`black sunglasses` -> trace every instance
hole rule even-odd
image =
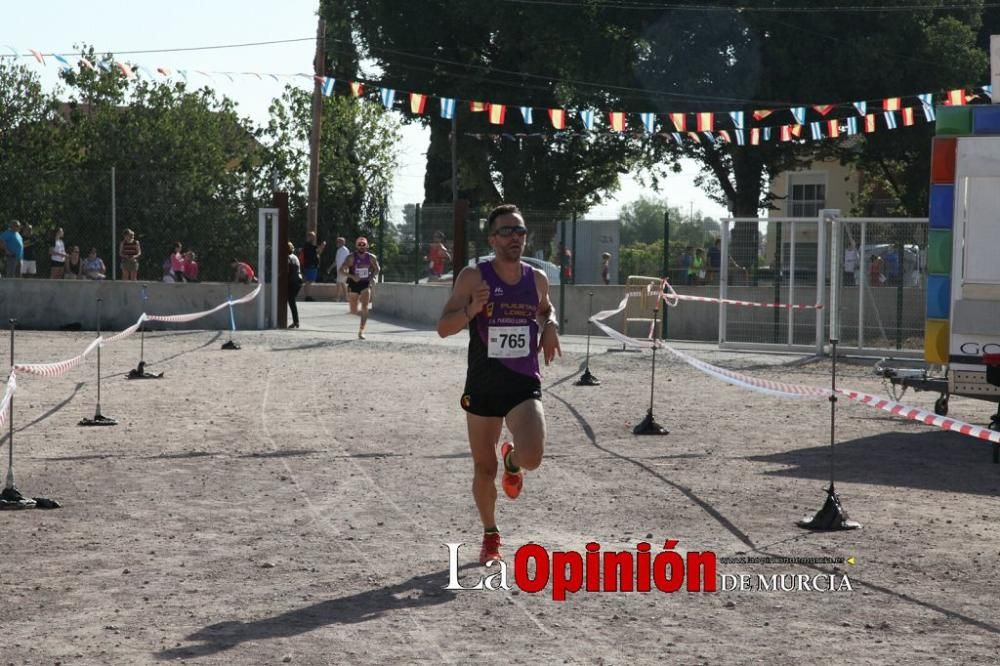
[[[522,237],[527,234],[527,230],[526,226],[514,225],[499,226],[494,232],[494,235],[502,237],[509,237],[516,234],[518,236]]]

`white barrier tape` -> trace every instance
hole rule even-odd
[[[201,312],[189,314],[167,315],[146,315],[146,320],[175,323],[186,323],[207,316],[232,305],[237,305],[254,300],[261,291],[262,285],[259,284],[255,290],[239,299],[225,302],[209,310]]]
[[[793,384],[759,379],[707,363],[656,340],[639,340],[625,335],[611,328],[602,321],[624,310],[628,295],[616,309],[599,312],[592,316],[590,321],[615,340],[634,347],[662,347],[679,359],[701,371],[727,383],[754,391],[778,397],[797,399],[828,399],[831,394],[829,389],[800,384]],[[896,402],[865,393],[847,389],[837,389],[837,393],[865,405],[871,406],[897,416],[986,441],[1000,444],[1000,432],[941,416]]]
[[[713,303],[717,304],[720,303],[750,307],[781,309],[795,310],[822,309],[823,305],[820,303],[810,305],[803,304],[764,303],[729,299],[725,299],[678,294],[668,282],[669,296],[665,293],[662,297],[671,305],[676,305],[677,301],[687,301]],[[675,301],[671,304],[668,299]]]
[[[116,342],[133,334],[137,331],[147,316],[143,313],[139,317],[136,323],[115,335],[104,340],[102,347],[106,344]]]
[[[846,389],[837,389],[839,393],[862,404],[868,405],[895,415],[953,432],[1000,444],[1000,431],[995,431],[938,415],[919,409],[907,406],[890,400],[879,398],[873,395]]]
[[[39,376],[50,377],[54,377],[64,375],[77,366],[95,349],[104,342],[104,337],[98,337],[79,355],[71,359],[52,363],[42,364],[14,364],[14,372],[22,372]]]
[[[0,433],[2,433],[3,428],[7,421],[11,400],[13,395],[16,390],[16,375],[12,368],[9,376],[5,392],[3,397],[0,401]]]

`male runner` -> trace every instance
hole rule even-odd
[[[523,486],[523,470],[535,470],[541,464],[545,437],[545,420],[542,406],[538,352],[542,351],[547,366],[560,350],[557,319],[548,295],[549,283],[545,273],[521,261],[528,229],[517,206],[507,204],[495,208],[488,217],[488,240],[494,252],[493,260],[462,269],[437,326],[438,335],[445,337],[458,333],[468,327],[470,334],[467,378],[460,406],[467,412],[467,427],[474,467],[473,494],[485,531],[479,562],[502,559],[500,537],[495,518],[497,458],[496,446],[505,419],[517,447],[505,441],[500,450],[504,471],[501,485],[509,498],[517,498]]]
[[[356,251],[347,257],[340,271],[347,275],[349,294],[350,310],[352,314],[358,312],[358,300],[361,304],[361,319],[358,336],[362,340],[366,339],[364,334],[368,316],[368,310],[371,294],[371,283],[379,273],[380,269],[377,259],[368,252],[368,240],[363,236],[356,239]]]

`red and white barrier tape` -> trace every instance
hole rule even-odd
[[[82,353],[77,356],[67,360],[50,363],[40,364],[15,364],[13,367],[14,372],[22,372],[38,376],[49,377],[55,377],[64,375],[77,366],[95,349],[104,342],[104,337],[99,337],[94,339]]]
[[[719,303],[749,307],[796,310],[802,310],[813,309],[818,310],[823,308],[822,303],[812,304],[800,304],[766,303],[729,299],[725,299],[678,294],[669,282],[666,282],[666,286],[670,293],[663,293],[663,299],[673,306],[679,301],[690,301],[694,302]]]
[[[0,433],[2,433],[3,428],[7,421],[11,401],[13,394],[16,390],[16,375],[12,371],[9,376],[4,395],[0,403]]]
[[[250,293],[236,300],[224,302],[209,310],[196,313],[172,315],[146,315],[146,320],[175,323],[186,323],[207,316],[232,305],[237,305],[254,300],[261,291],[262,285],[258,284],[258,286]]]
[[[104,340],[104,344],[116,342],[133,334],[137,331],[146,318],[145,312],[139,316],[139,317],[136,323],[115,335]]]
[[[616,309],[598,312],[589,320],[614,339],[630,346],[644,348],[663,348],[679,359],[695,368],[727,383],[761,393],[778,397],[796,399],[829,399],[832,390],[801,384],[795,384],[759,379],[707,363],[656,340],[639,340],[625,335],[613,329],[602,321],[624,310],[629,297],[625,297]],[[874,407],[894,415],[983,440],[1000,444],[1000,432],[945,417],[861,392],[847,389],[837,389],[837,393],[862,404]]]

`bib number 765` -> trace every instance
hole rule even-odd
[[[488,353],[491,358],[520,358],[530,354],[529,326],[501,326],[490,328],[488,336]]]

